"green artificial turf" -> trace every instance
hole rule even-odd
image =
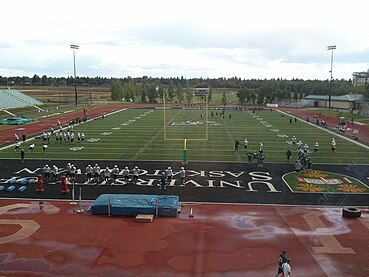
[[[26,153],[26,158],[47,159],[99,159],[122,160],[167,160],[182,161],[183,157],[184,140],[187,139],[188,161],[215,161],[234,162],[247,161],[247,152],[243,147],[244,138],[248,138],[249,143],[248,151],[258,152],[260,143],[264,144],[265,163],[273,162],[286,163],[285,152],[290,147],[293,154],[291,163],[297,158],[296,147],[290,144],[292,136],[309,145],[310,149],[309,155],[314,163],[369,164],[369,151],[367,147],[356,144],[354,140],[344,138],[320,128],[313,124],[298,120],[290,124],[290,117],[275,111],[266,110],[253,112],[249,110],[226,110],[224,117],[220,114],[221,110],[208,110],[208,124],[206,124],[206,110],[197,108],[189,110],[180,109],[166,110],[164,119],[164,111],[160,109],[128,109],[107,116],[103,119],[94,120],[74,127],[74,132],[76,136],[74,144],[62,143],[55,143],[55,134],[51,136],[49,146],[46,153],[42,153],[42,146],[44,142],[40,139],[25,142],[22,146]],[[19,158],[19,153],[14,153],[14,146],[0,151],[0,158]],[[83,132],[85,136],[85,143],[77,143],[77,132]],[[332,154],[330,142],[333,136],[337,143],[336,151]],[[318,153],[312,153],[315,141],[319,142],[320,147]],[[234,140],[239,140],[241,144],[239,151],[234,151]],[[36,146],[34,152],[28,152],[28,146],[34,142]]]

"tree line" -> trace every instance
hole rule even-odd
[[[293,79],[289,80],[280,78],[274,79],[242,79],[238,77],[226,78],[192,78],[188,79],[183,77],[167,78],[155,78],[146,76],[140,77],[109,78],[103,77],[77,77],[75,80],[72,76],[64,77],[55,77],[39,76],[36,74],[32,77],[25,76],[5,77],[0,76],[0,86],[73,86],[75,81],[78,86],[89,86],[94,87],[98,86],[110,88],[112,100],[119,100],[132,101],[146,103],[155,103],[163,101],[163,96],[168,102],[187,103],[191,103],[193,95],[193,88],[211,88],[210,99],[213,93],[231,91],[235,92],[240,104],[245,104],[250,103],[257,104],[272,103],[280,99],[300,99],[308,95],[328,95],[330,88],[329,80],[313,80]],[[356,93],[369,95],[368,85],[364,87],[353,86],[352,81],[343,79],[340,80],[336,79],[332,81],[331,95],[341,95],[351,93]],[[226,97],[223,95],[222,103]]]

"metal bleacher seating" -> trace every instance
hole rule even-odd
[[[9,109],[20,108],[30,106],[35,106],[42,105],[43,103],[35,99],[30,96],[16,90],[10,89],[12,90],[0,90],[0,109]]]

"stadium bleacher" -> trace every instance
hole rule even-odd
[[[12,89],[10,90],[0,90],[0,109],[10,109],[26,107],[31,106],[38,106],[43,104],[42,102],[35,99],[30,96],[23,93],[19,91]]]

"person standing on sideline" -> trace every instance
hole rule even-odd
[[[264,147],[262,142],[260,142],[259,148],[259,152],[263,152],[264,151]]]
[[[304,153],[308,153],[309,151],[309,147],[305,142],[305,145],[303,147],[303,151]]]
[[[173,172],[171,168],[172,167],[168,167],[166,171],[166,175],[167,181],[170,185],[171,179],[172,181]]]
[[[24,163],[25,153],[23,147],[20,152],[21,158],[21,162]]]
[[[289,259],[288,258],[287,262],[282,265],[284,277],[290,277],[291,275],[291,268],[290,264],[291,260]]]
[[[240,144],[239,140],[235,140],[234,145],[234,151],[238,151],[239,149],[239,144]]]
[[[70,178],[71,180],[75,180],[77,168],[73,165],[75,164],[72,164],[70,168]]]
[[[289,163],[291,159],[292,155],[292,153],[289,147],[286,152],[287,163]]]
[[[134,170],[133,168],[133,183],[135,184],[137,183],[140,170],[139,170],[138,166],[135,166]]]
[[[130,172],[128,166],[126,166],[123,171],[123,176],[124,180],[126,183],[127,185],[129,181],[129,174]]]
[[[181,167],[180,171],[180,175],[181,181],[183,186],[185,182],[185,177],[186,175],[184,167]]]
[[[248,142],[247,138],[245,138],[244,143],[244,149],[246,149],[247,151],[248,146]]]
[[[295,171],[296,173],[300,173],[302,166],[301,161],[298,159],[295,164]]]
[[[71,173],[71,167],[72,167],[71,163],[68,162],[66,168],[66,178],[69,179],[70,179]]]
[[[108,166],[107,166],[104,171],[103,173],[105,182],[107,184],[110,177],[110,170]]]
[[[331,147],[332,152],[334,152],[336,148],[336,142],[334,138],[332,138]]]
[[[97,182],[99,182],[100,170],[101,169],[99,165],[97,164],[96,163],[93,170],[94,174],[94,180]]]
[[[295,136],[293,136],[292,139],[292,144],[295,145],[296,145],[296,140],[297,140]]]
[[[71,132],[70,137],[70,143],[73,144],[74,144],[74,139],[75,137],[74,132]]]
[[[252,152],[249,151],[247,154],[248,162],[250,164],[252,164],[252,159],[253,157]]]
[[[319,145],[317,141],[314,146],[314,153],[318,152],[319,148]]]
[[[90,165],[89,164],[86,168],[87,181],[89,184],[92,179],[92,174],[94,170],[92,166]]]
[[[117,178],[118,178],[119,170],[119,169],[117,165],[115,165],[111,172],[113,176],[113,183],[115,183]]]
[[[49,180],[50,178],[51,168],[46,164],[43,169],[44,177],[45,181],[46,179]]]
[[[54,164],[51,170],[52,176],[53,181],[56,181],[58,176],[58,167],[55,165]]]
[[[284,263],[286,263],[288,261],[286,257],[286,250],[282,250],[278,258],[278,268],[277,272],[276,277],[280,276],[283,272],[283,267]]]
[[[162,189],[165,190],[166,188],[166,172],[163,170],[161,174],[160,183],[160,188],[158,189]]]

